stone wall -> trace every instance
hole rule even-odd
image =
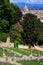
[[[26,45],[18,45],[18,48],[27,49],[30,47]]]

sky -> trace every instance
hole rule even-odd
[[[10,2],[14,3],[25,2],[23,3],[35,4],[43,4],[43,0],[10,0]]]

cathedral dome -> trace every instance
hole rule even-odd
[[[28,11],[29,10],[27,6],[25,5],[23,10],[26,11]]]

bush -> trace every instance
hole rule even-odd
[[[15,40],[14,43],[14,47],[18,48],[19,41],[17,40]]]
[[[43,59],[40,59],[40,63],[43,63]]]
[[[13,44],[14,43],[14,39],[11,37],[10,36],[10,40]]]
[[[6,42],[7,38],[8,36],[9,38],[9,34],[5,33],[1,33],[0,36],[0,41],[5,42]]]
[[[10,37],[14,38],[12,39],[21,38],[21,35],[19,31],[15,29],[11,29],[9,32]]]
[[[14,42],[14,40],[22,41],[21,40],[22,37],[19,31],[15,29],[11,29],[9,32],[10,38],[11,38],[11,42]]]

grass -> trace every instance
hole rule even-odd
[[[6,56],[10,56],[13,57],[15,55],[12,53],[7,51],[6,53],[5,51]]]
[[[8,56],[15,57],[13,56],[19,57],[19,55],[12,53],[10,49],[9,50],[8,52],[5,48],[4,52],[6,56]],[[0,48],[0,56],[2,56],[3,52],[2,48]]]
[[[32,53],[34,56],[39,54],[39,52],[42,56],[43,54],[43,52],[41,51],[40,51],[33,49],[28,49],[28,50],[16,48],[5,48],[10,50],[9,51],[5,50],[7,51],[4,51],[7,56],[15,56],[19,57],[19,55],[13,55],[15,54],[11,52],[11,50],[21,53],[21,54],[29,56],[29,55],[32,50]],[[0,56],[1,56],[3,51],[2,50],[0,47]]]
[[[43,65],[43,64],[41,64],[34,60],[35,61],[19,61],[19,63],[21,63],[23,65]]]
[[[42,56],[43,54],[43,52],[41,51],[40,51],[33,49],[24,50],[24,49],[12,48],[10,48],[8,49],[13,50],[20,53],[28,56],[30,54],[31,50],[33,55],[37,54],[38,56],[39,52]]]
[[[0,56],[2,56],[2,49],[0,49]]]
[[[11,52],[11,50],[21,53],[21,54],[29,56],[31,51],[32,51],[32,53],[35,57],[35,55],[38,56],[40,52],[41,55],[43,55],[43,52],[41,51],[36,50],[34,49],[30,49],[26,50],[17,48],[6,48],[4,51],[4,52],[7,56],[17,56],[18,57],[20,56],[16,54],[16,55],[15,54]],[[1,47],[0,50],[0,56],[2,56],[3,51]],[[9,49],[9,51],[5,50],[8,49]]]
[[[35,54],[39,55],[37,54],[41,53],[39,54],[43,55],[43,52],[33,49],[23,50],[25,49],[13,48],[5,48],[10,50],[8,51],[6,50],[4,51],[7,56],[15,56],[13,55],[15,54],[10,51],[12,50],[18,52],[25,55],[29,56],[30,52],[32,51],[33,56]],[[43,65],[43,64],[39,63],[42,62],[43,62],[43,59],[41,59],[40,62],[34,61],[36,60],[32,61],[19,61],[19,63],[21,63],[23,65]],[[6,63],[0,63],[0,65],[10,65],[12,64]],[[1,47],[0,50],[0,56],[2,56],[3,51]],[[20,57],[18,55],[15,55],[17,58],[17,56]]]
[[[0,65],[12,65],[14,64],[4,63],[0,62]]]
[[[10,52],[4,50],[4,52],[6,55],[7,56],[14,56],[14,54]],[[0,56],[2,56],[3,52],[2,48],[0,48]]]

